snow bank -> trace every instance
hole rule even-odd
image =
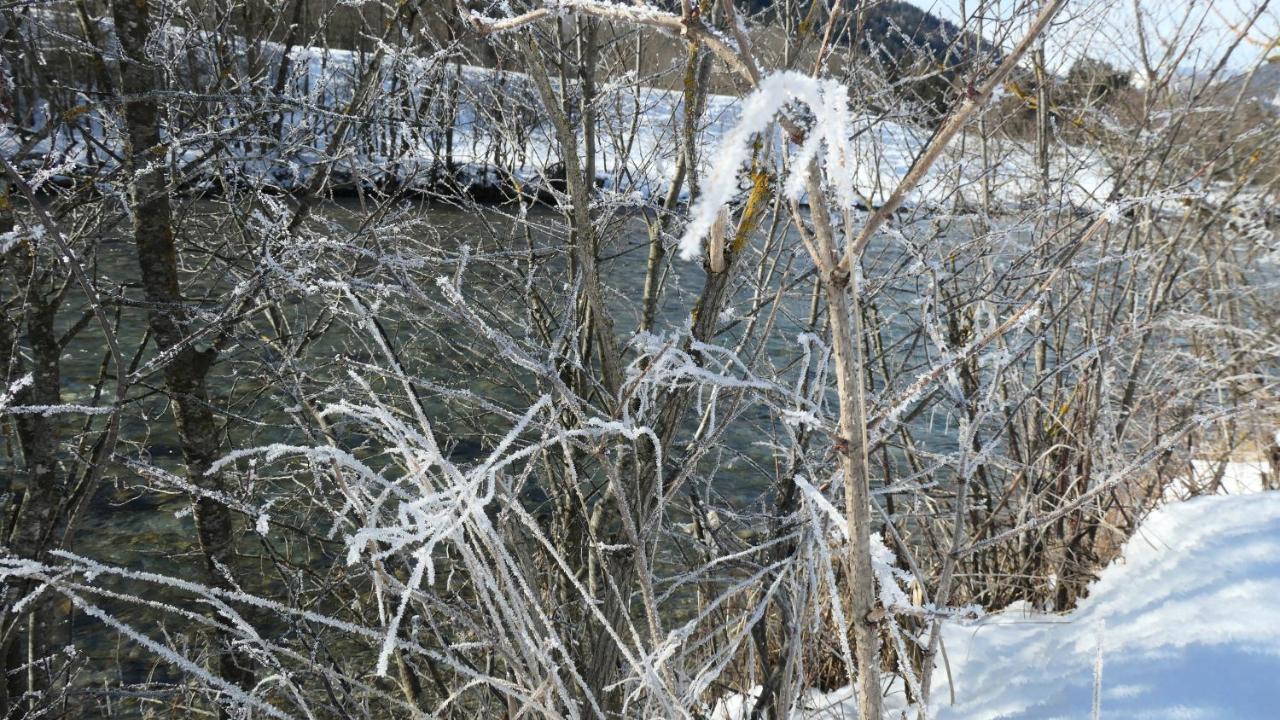
[[[1123,557],[1104,570],[1076,611],[1060,616],[1038,615],[1013,607],[970,626],[951,625],[943,632],[952,666],[956,704],[947,707],[946,675],[940,672],[935,716],[941,720],[968,718],[1092,718],[1095,672],[1101,660],[1099,697],[1102,717],[1259,719],[1280,717],[1280,491],[1246,495],[1201,497],[1166,506],[1151,515],[1128,543]]]
[[[183,128],[169,128],[170,159],[175,168],[187,168],[184,185],[198,191],[216,191],[226,183],[285,192],[303,190],[324,167],[331,190],[398,189],[434,194],[456,191],[497,200],[510,200],[516,192],[546,193],[554,185],[560,150],[530,80],[518,72],[443,65],[437,57],[389,51],[379,71],[382,97],[361,113],[359,138],[346,135],[337,158],[329,156],[329,143],[357,89],[366,59],[350,51],[313,47],[290,48],[290,74],[278,93],[263,88],[207,106],[212,118]],[[600,123],[595,162],[600,193],[624,205],[665,195],[676,170],[683,119],[683,93],[639,85],[625,75],[601,85],[596,102]],[[817,116],[838,109],[848,116],[840,128],[847,136],[835,175],[871,204],[882,204],[927,145],[932,131],[917,124],[909,106],[888,117],[843,104],[843,92],[803,93],[808,78],[783,73],[766,79],[774,106],[798,100]],[[0,153],[32,175],[33,185],[48,181],[69,185],[77,176],[113,174],[117,161],[97,149],[121,144],[115,123],[90,112],[76,121],[82,128],[48,127],[57,113],[38,102],[30,128],[0,127]],[[991,168],[984,168],[977,146],[956,143],[908,197],[908,205],[949,205],[958,194],[967,204],[978,204],[984,176],[997,202],[1014,207],[1040,198],[1040,174],[1029,148],[1006,139],[991,146]],[[746,98],[710,94],[698,133],[705,173],[723,151],[745,148],[742,128],[763,129]],[[1106,159],[1094,150],[1073,147],[1074,158],[1055,157],[1053,173],[1062,190],[1051,202],[1098,208],[1111,191]],[[207,35],[169,26],[165,53],[176,60],[203,55],[210,41]],[[286,49],[274,42],[254,46],[274,78]],[[179,97],[199,98],[208,79],[193,69],[192,89],[174,88]],[[735,190],[732,166],[719,185],[729,195]],[[230,37],[231,46],[247,46],[243,38]],[[109,38],[111,24],[104,20],[101,31]],[[784,141],[776,132],[771,140],[780,148]],[[453,137],[447,152],[442,136]],[[39,30],[28,29],[39,42]]]
[[[1280,716],[1280,491],[1249,494],[1205,496],[1167,505],[1149,516],[1128,543],[1123,556],[1105,569],[1075,611],[1060,615],[1039,614],[1024,606],[1015,606],[972,623],[949,623],[943,631],[952,677],[939,665],[930,716],[938,720],[1090,719],[1097,701],[1101,718],[1271,720]],[[827,694],[810,693],[794,720],[857,718],[856,706],[847,688]],[[749,718],[753,700],[735,694],[718,701],[710,716],[718,720]],[[917,718],[898,692],[888,699],[886,718]],[[1240,466],[1226,476],[1247,482],[1249,477]]]

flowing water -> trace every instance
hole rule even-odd
[[[161,493],[126,471],[116,469],[94,495],[76,524],[72,548],[79,554],[108,563],[203,580],[188,496],[181,492]],[[291,419],[288,393],[261,380],[284,360],[264,344],[241,339],[225,348],[210,380],[214,406],[226,411],[228,450],[279,442],[308,443]],[[477,214],[442,205],[425,204],[405,210],[417,235],[412,240],[453,257],[464,244],[486,259],[472,263],[464,277],[464,295],[484,303],[484,290],[509,284],[525,251],[523,236],[512,232],[513,221],[497,213]],[[469,391],[520,412],[521,396],[508,384],[496,382],[485,372],[459,378],[450,361],[452,343],[479,343],[474,329],[441,320],[422,333],[422,318],[405,318],[418,310],[438,319],[440,312],[411,303],[383,314],[384,325],[412,375],[443,386]],[[768,443],[781,422],[768,407],[748,407],[730,425],[716,471],[699,486],[721,506],[748,512],[771,499],[772,480],[783,455]],[[600,263],[621,340],[631,338],[637,328],[648,246],[647,227],[638,217],[621,219]],[[774,367],[786,369],[782,380],[792,384],[801,372],[799,335],[808,331],[812,281],[803,251],[777,266],[791,268],[782,281],[787,288],[775,315],[772,303],[766,303],[758,322],[774,324],[760,352]],[[182,474],[181,454],[159,387],[160,377],[151,375],[148,390],[137,386],[135,405],[127,415],[117,453]],[[422,392],[423,402],[442,436],[450,437],[454,460],[465,463],[484,455],[508,422],[494,417],[456,421],[456,408],[437,394]],[[700,264],[673,260],[664,277],[667,289],[655,332],[675,334],[685,329],[704,278]],[[104,349],[92,325],[64,356],[64,402],[88,403],[103,366]],[[350,384],[337,357],[380,362],[336,325],[308,348],[302,372],[315,373],[311,380]],[[150,654],[105,632],[96,622],[81,616],[65,640],[125,663],[126,674],[137,680],[153,669]],[[130,284],[129,297],[139,297],[135,255],[131,243],[117,234],[103,237],[94,270],[107,290]],[[186,237],[200,239],[228,230],[224,212],[214,201],[188,202],[179,219]],[[234,283],[230,277],[192,270],[189,294],[201,308],[213,308]],[[316,222],[327,224],[334,237],[358,230],[363,214],[354,200],[319,207]],[[729,301],[716,343],[731,348],[739,341],[752,307],[752,296],[744,294]],[[121,307],[120,344],[127,356],[139,351],[146,325],[145,309],[135,304]],[[323,303],[303,292],[285,296],[289,317],[299,324],[318,318]],[[534,227],[557,230],[560,216],[542,209],[529,215]],[[872,248],[870,266],[894,267],[901,255]],[[888,315],[887,343],[908,330],[905,315]],[[119,611],[146,630],[154,614],[136,607]],[[914,288],[906,286],[885,290],[885,296],[907,307]],[[319,564],[343,562],[339,555],[322,549],[310,561]],[[563,257],[551,258],[546,272],[570,275]],[[343,445],[355,449],[369,438],[352,433],[339,438]],[[924,428],[926,434],[945,446],[946,435]],[[438,275],[451,275],[456,267],[442,262]],[[317,403],[344,397],[343,392],[330,392]],[[511,253],[510,268],[497,261],[505,251]],[[153,351],[150,347],[140,354],[145,363]],[[723,421],[724,408],[717,408],[716,421]],[[505,327],[515,336],[526,328]],[[502,297],[500,303],[522,302]]]

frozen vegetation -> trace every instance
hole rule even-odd
[[[930,716],[943,720],[1122,717],[1127,718],[1230,718],[1262,720],[1273,717],[1280,702],[1280,518],[1280,491],[1258,491],[1268,465],[1259,462],[1234,465],[1226,471],[1222,493],[1171,502],[1147,516],[1117,559],[1101,572],[1077,607],[1062,613],[1044,613],[1019,603],[975,620],[946,622],[943,635],[948,659]],[[811,695],[795,718],[849,718],[858,716],[847,690]],[[740,696],[719,701],[712,716],[726,720],[749,717],[751,704]],[[891,693],[890,716],[905,703],[900,687]]]
[[[1100,0],[978,4],[946,23],[907,3],[810,0],[283,0],[40,0],[0,6],[0,718],[575,718],[803,719],[1270,718],[1280,707],[1280,213],[1280,119],[1267,86],[1280,20],[1264,0],[1233,6]]]
[[[443,65],[438,58],[392,54],[382,59],[380,90],[397,99],[373,107],[371,120],[380,130],[333,159],[328,145],[368,71],[366,56],[336,48],[291,47],[281,95],[245,98],[239,107],[226,107],[205,126],[166,136],[170,163],[186,170],[184,183],[190,190],[216,191],[227,181],[267,191],[302,192],[321,173],[330,173],[329,186],[339,192],[395,188],[429,195],[463,192],[487,198],[508,199],[520,193],[543,194],[557,178],[561,153],[551,127],[536,113],[536,92],[527,74],[465,65]],[[635,206],[665,196],[678,169],[683,93],[644,85],[633,75],[622,75],[598,88],[601,134],[611,140],[596,145],[596,180],[603,200]],[[1005,142],[983,164],[972,149],[951,148],[910,195],[909,204],[981,203],[982,178],[1000,203],[1013,208],[1035,200],[1041,183],[1032,148],[1024,142]],[[842,129],[850,144],[844,174],[859,191],[855,203],[882,205],[928,142],[932,134],[909,105],[896,113],[852,114]],[[0,127],[0,148],[18,167],[31,167],[37,182],[69,182],[73,176],[118,170],[118,159],[101,150],[120,144],[119,128],[92,122],[86,133],[55,128],[54,110],[40,102],[22,128]],[[1111,201],[1112,158],[1090,147],[1057,147],[1051,161],[1060,204],[1097,209]],[[742,97],[708,93],[697,126],[698,142],[709,149],[720,148],[729,129],[744,126]],[[169,27],[167,39],[178,53],[201,46],[201,37]],[[270,145],[243,141],[224,146],[227,136],[245,130],[280,134]],[[787,95],[770,98],[775,104],[797,101],[796,76],[771,79]],[[269,42],[256,48],[278,72],[284,46]],[[280,118],[272,129],[258,127],[266,116]],[[718,153],[705,153],[700,158],[706,168]],[[677,196],[687,202],[689,189],[680,187]],[[448,97],[433,96],[443,82]],[[731,177],[723,189],[738,189]],[[202,162],[212,153],[217,162]]]

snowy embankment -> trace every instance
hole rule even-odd
[[[1112,718],[1262,720],[1280,717],[1280,491],[1265,491],[1265,462],[1229,462],[1219,475],[1213,463],[1196,461],[1192,480],[1201,485],[1217,477],[1219,494],[1171,502],[1149,515],[1127,544],[1121,557],[1105,568],[1077,608],[1065,614],[1042,614],[1024,606],[1014,606],[969,623],[950,622],[943,629],[949,668],[939,664],[929,716],[937,720],[1066,719]],[[812,694],[796,720],[856,718],[856,709],[846,690],[824,695]],[[722,720],[750,717],[740,696],[722,700],[713,717]],[[917,712],[904,710],[900,692],[886,717],[915,719]]]
[[[1039,615],[1014,606],[970,626],[949,626],[944,634],[951,663],[955,704],[949,706],[945,675],[935,697],[937,719],[1052,718],[1092,718],[1095,695],[1103,718],[1217,718],[1239,720],[1280,717],[1280,491],[1250,495],[1205,496],[1169,505],[1152,514],[1128,543],[1123,557],[1105,569],[1077,609],[1065,615]]]
[[[178,183],[191,190],[212,191],[231,185],[289,192],[307,188],[321,171],[330,190],[394,189],[431,194],[454,191],[490,199],[509,199],[515,192],[542,193],[558,182],[559,148],[531,80],[524,74],[445,64],[437,58],[391,53],[382,60],[371,101],[349,116],[346,109],[370,72],[367,58],[348,51],[314,47],[290,48],[287,80],[274,89],[285,48],[272,42],[253,46],[269,70],[261,75],[273,89],[247,87],[210,96],[212,59],[199,60],[207,48],[202,35],[170,27],[166,31],[167,52],[192,88],[174,88],[173,99],[189,98],[197,110],[184,127],[165,126],[170,160]],[[598,124],[595,164],[602,199],[628,204],[665,196],[676,171],[684,122],[682,93],[645,86],[628,74],[601,85],[595,102]],[[28,171],[37,184],[112,174],[119,160],[102,149],[121,147],[117,121],[87,113],[73,113],[40,102],[22,128],[0,127],[0,153]],[[1027,148],[1006,139],[988,146],[986,164],[976,143],[956,143],[909,196],[908,204],[980,203],[986,185],[997,205],[1016,205],[1040,193],[1040,175]],[[914,124],[910,106],[891,116],[854,112],[849,128],[854,185],[863,199],[876,206],[886,199],[929,141],[931,129]],[[1104,158],[1078,147],[1052,161],[1063,191],[1053,202],[1099,208],[1111,190]],[[709,169],[724,138],[739,121],[745,98],[713,94],[706,99],[699,129],[700,164]],[[50,124],[58,115],[75,117],[75,124]],[[110,37],[110,23],[103,19],[102,33]],[[777,132],[773,139],[779,149],[784,141]]]

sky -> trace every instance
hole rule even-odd
[[[1179,65],[1187,73],[1215,65],[1262,0],[1068,0],[1046,47],[1047,64],[1053,72],[1063,72],[1082,54],[1107,61],[1129,70],[1141,66],[1134,2],[1143,12],[1144,33],[1149,55],[1159,56],[1171,46],[1182,47],[1191,39],[1191,51]],[[911,0],[913,4],[960,25],[966,16],[974,17],[981,6],[985,17],[1007,19],[1021,13],[1023,26],[1029,21],[1028,3],[1038,10],[1043,0]],[[1280,48],[1267,48],[1280,34],[1280,3],[1271,3],[1229,59],[1228,67],[1235,72],[1245,71],[1264,56],[1280,57]],[[1013,37],[1006,40],[1006,46],[1017,40]],[[983,32],[991,40],[992,30]],[[1001,24],[988,20],[988,26]]]

